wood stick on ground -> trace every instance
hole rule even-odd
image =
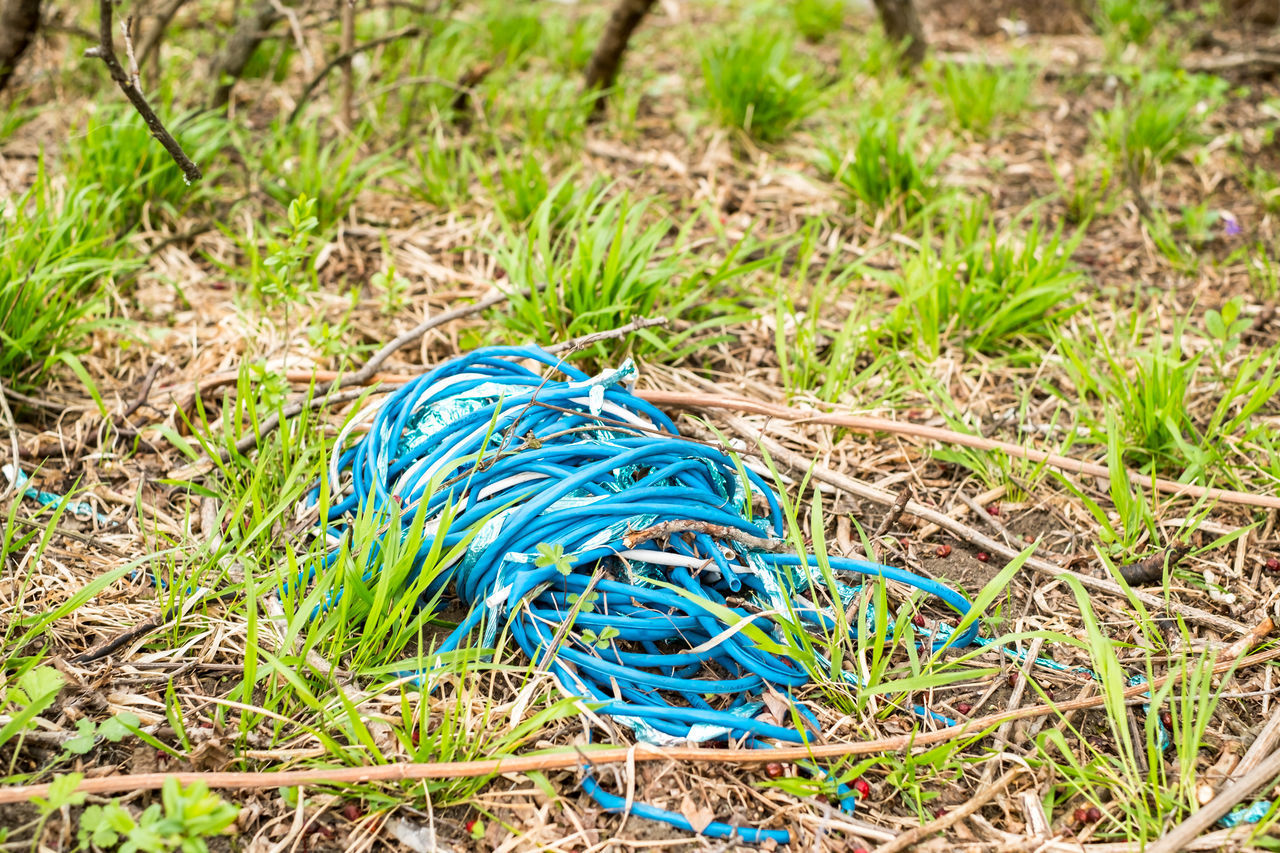
[[[1011,768],[992,784],[980,788],[976,794],[966,802],[927,824],[912,829],[898,836],[893,840],[876,848],[875,853],[896,853],[914,846],[925,839],[952,826],[961,820],[975,813],[997,796],[1001,795],[1006,787],[1021,773],[1026,772],[1026,768],[1019,764]]]
[[[774,553],[785,553],[794,551],[794,546],[784,540],[768,539],[752,535],[728,526],[693,520],[671,520],[656,524],[646,528],[624,534],[623,541],[627,548],[634,548],[639,544],[657,538],[689,531],[704,533],[710,536],[737,542],[753,549]]]
[[[622,60],[632,35],[657,0],[618,0],[600,40],[591,57],[585,73],[585,88],[600,92],[592,106],[592,120],[597,119],[604,114],[605,101],[603,92],[612,88],[615,84]]]
[[[887,493],[818,464],[804,455],[788,450],[741,419],[731,417],[726,420],[735,431],[766,448],[770,454],[792,468],[801,471],[811,471],[814,479],[825,482],[854,496],[889,505],[896,499]],[[908,503],[905,511],[933,524],[982,549],[1012,560],[1019,552],[963,523],[926,506],[913,502]],[[1157,612],[1167,610],[1226,634],[1247,633],[1248,628],[1239,622],[1175,601],[1167,601],[1150,593],[1134,589],[1129,593]],[[1083,575],[1061,567],[1033,555],[1024,562],[1027,567],[1050,577],[1072,576],[1084,587],[1122,598],[1127,594],[1112,580]]]
[[[201,170],[187,155],[180,145],[168,131],[120,63],[114,51],[112,26],[113,0],[99,0],[99,44],[85,52],[86,57],[100,58],[106,66],[110,75],[143,119],[151,133],[162,145],[182,171],[185,181],[189,184],[199,181],[203,176]]]
[[[1232,783],[1212,800],[1168,833],[1146,848],[1146,853],[1173,853],[1182,849],[1259,788],[1280,775],[1280,751],[1275,751],[1247,773]]]
[[[880,432],[903,435],[982,450],[1000,451],[1014,457],[1072,472],[1108,479],[1111,474],[1107,466],[1024,447],[1016,444],[941,428],[874,417],[836,414],[775,404],[729,395],[643,390],[637,395],[655,405],[701,410],[717,409],[764,415],[790,421],[834,426],[872,434]],[[1270,509],[1280,509],[1280,496],[1254,494],[1185,484],[1128,470],[1127,475],[1132,482],[1163,492],[1197,499],[1201,498]]]
[[[432,778],[476,778],[499,774],[599,766],[635,761],[666,761],[753,764],[879,754],[926,747],[966,737],[977,738],[1006,721],[1101,707],[1107,700],[1105,694],[1086,699],[1016,709],[969,720],[947,728],[852,743],[832,743],[771,749],[683,747],[661,748],[641,744],[587,751],[583,749],[462,762],[414,763],[288,771],[207,773],[201,772],[122,775],[84,779],[75,790],[93,794],[160,789],[169,777],[184,785],[200,780],[213,789],[257,789],[319,784],[352,784],[373,782],[415,781]],[[1149,692],[1182,680],[1180,670],[1125,690],[1123,695],[1134,704],[1149,702]],[[1280,648],[1274,648],[1242,659],[1221,660],[1212,668],[1215,674],[1280,659]],[[49,784],[0,787],[0,804],[26,801],[33,797],[49,795]]]
[[[912,493],[909,485],[902,488],[885,517],[872,535],[873,540],[885,535],[898,521],[907,505],[912,500]]]

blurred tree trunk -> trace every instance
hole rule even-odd
[[[923,29],[913,0],[873,0],[887,35],[894,41],[900,44],[906,43],[904,59],[913,65],[918,64],[923,60],[926,49]]]
[[[591,58],[586,70],[585,84],[588,90],[601,90],[611,88],[615,82],[631,36],[657,0],[620,0],[611,15],[604,33]],[[604,98],[599,96],[593,106],[593,117],[599,117],[604,111]]]
[[[4,90],[18,63],[36,34],[40,19],[40,0],[0,0],[0,91]]]
[[[215,88],[210,104],[212,109],[221,109],[227,105],[234,85],[244,71],[258,46],[269,29],[282,17],[273,0],[258,0],[250,10],[241,17],[235,29],[211,64],[211,74]]]

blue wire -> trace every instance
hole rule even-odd
[[[829,632],[838,624],[835,616],[800,598],[808,589],[818,557],[749,548],[752,538],[781,542],[787,524],[777,495],[756,472],[740,469],[725,451],[682,438],[668,416],[626,390],[631,365],[591,378],[537,347],[495,347],[453,359],[402,386],[377,408],[363,437],[347,448],[341,440],[331,461],[333,503],[323,516],[327,534],[348,543],[355,513],[380,512],[397,502],[404,526],[422,509],[429,524],[453,507],[449,530],[428,529],[414,565],[420,571],[438,536],[447,549],[474,535],[462,558],[439,570],[422,603],[449,584],[468,613],[436,651],[444,653],[461,647],[483,623],[486,645],[503,628],[529,659],[555,675],[564,690],[593,704],[596,713],[620,718],[643,738],[659,742],[742,739],[754,746],[811,742],[819,722],[792,694],[811,680],[798,660],[759,647],[760,631],[784,647],[778,620],[788,618]],[[933,579],[894,567],[849,558],[827,557],[834,571],[896,581],[921,590],[964,618],[971,605],[962,594]],[[685,817],[644,803],[631,803],[603,789],[588,764],[582,788],[609,812],[624,811],[692,831]],[[768,688],[789,697],[804,727],[798,729],[755,718],[756,699]],[[700,832],[711,837],[787,843],[789,833],[711,823]],[[927,642],[932,650],[977,642],[978,619],[959,632],[941,631]],[[637,541],[638,531],[672,521],[693,523],[687,538],[678,532]],[[376,574],[379,548],[362,555],[367,579]],[[589,587],[596,598],[563,626]],[[845,784],[836,786],[843,806],[852,810],[855,799]],[[535,362],[566,377],[552,379],[520,362]],[[334,566],[341,548],[335,546],[319,566]],[[725,613],[754,627],[734,631]],[[298,590],[315,578],[313,565],[298,580]],[[316,610],[320,613],[338,601],[335,591]],[[313,507],[319,500],[319,483],[306,496]],[[546,550],[556,545],[564,555],[557,561]]]

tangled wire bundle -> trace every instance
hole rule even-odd
[[[329,535],[340,537],[355,512],[380,511],[397,502],[406,525],[425,502],[426,529],[444,543],[424,542],[420,560],[438,543],[446,549],[467,542],[463,555],[433,582],[426,600],[450,583],[469,613],[438,650],[455,650],[482,626],[486,646],[503,627],[532,661],[553,673],[564,691],[657,744],[737,739],[764,749],[774,742],[806,743],[817,730],[817,720],[791,692],[809,681],[809,673],[789,651],[788,630],[833,631],[840,621],[815,602],[815,555],[785,553],[784,516],[778,497],[763,479],[720,449],[682,437],[670,419],[625,388],[636,371],[629,363],[591,378],[536,347],[483,349],[452,360],[400,388],[366,416],[373,418],[366,436],[331,458],[330,481],[340,493],[328,515]],[[971,606],[963,595],[933,580],[885,565],[832,556],[830,569],[898,581],[936,597],[959,614]],[[682,815],[652,806],[631,803],[603,789],[587,770],[583,788],[602,806],[694,829]],[[761,694],[769,688],[789,698],[799,724],[795,729],[761,717]],[[744,828],[713,822],[700,831],[710,836],[787,842],[786,831]],[[962,647],[975,641],[977,619],[961,632],[937,631],[926,644]],[[538,362],[567,377],[558,382],[523,365]],[[853,588],[841,585],[844,607],[851,606]],[[351,423],[336,447],[343,447],[360,418]]]

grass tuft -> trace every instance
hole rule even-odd
[[[757,142],[772,143],[784,139],[796,125],[816,108],[818,100],[817,83],[801,66],[790,42],[782,36],[757,29],[753,29],[735,35],[725,42],[711,46],[702,53],[702,67],[707,99],[714,119],[724,127],[742,130]]]

